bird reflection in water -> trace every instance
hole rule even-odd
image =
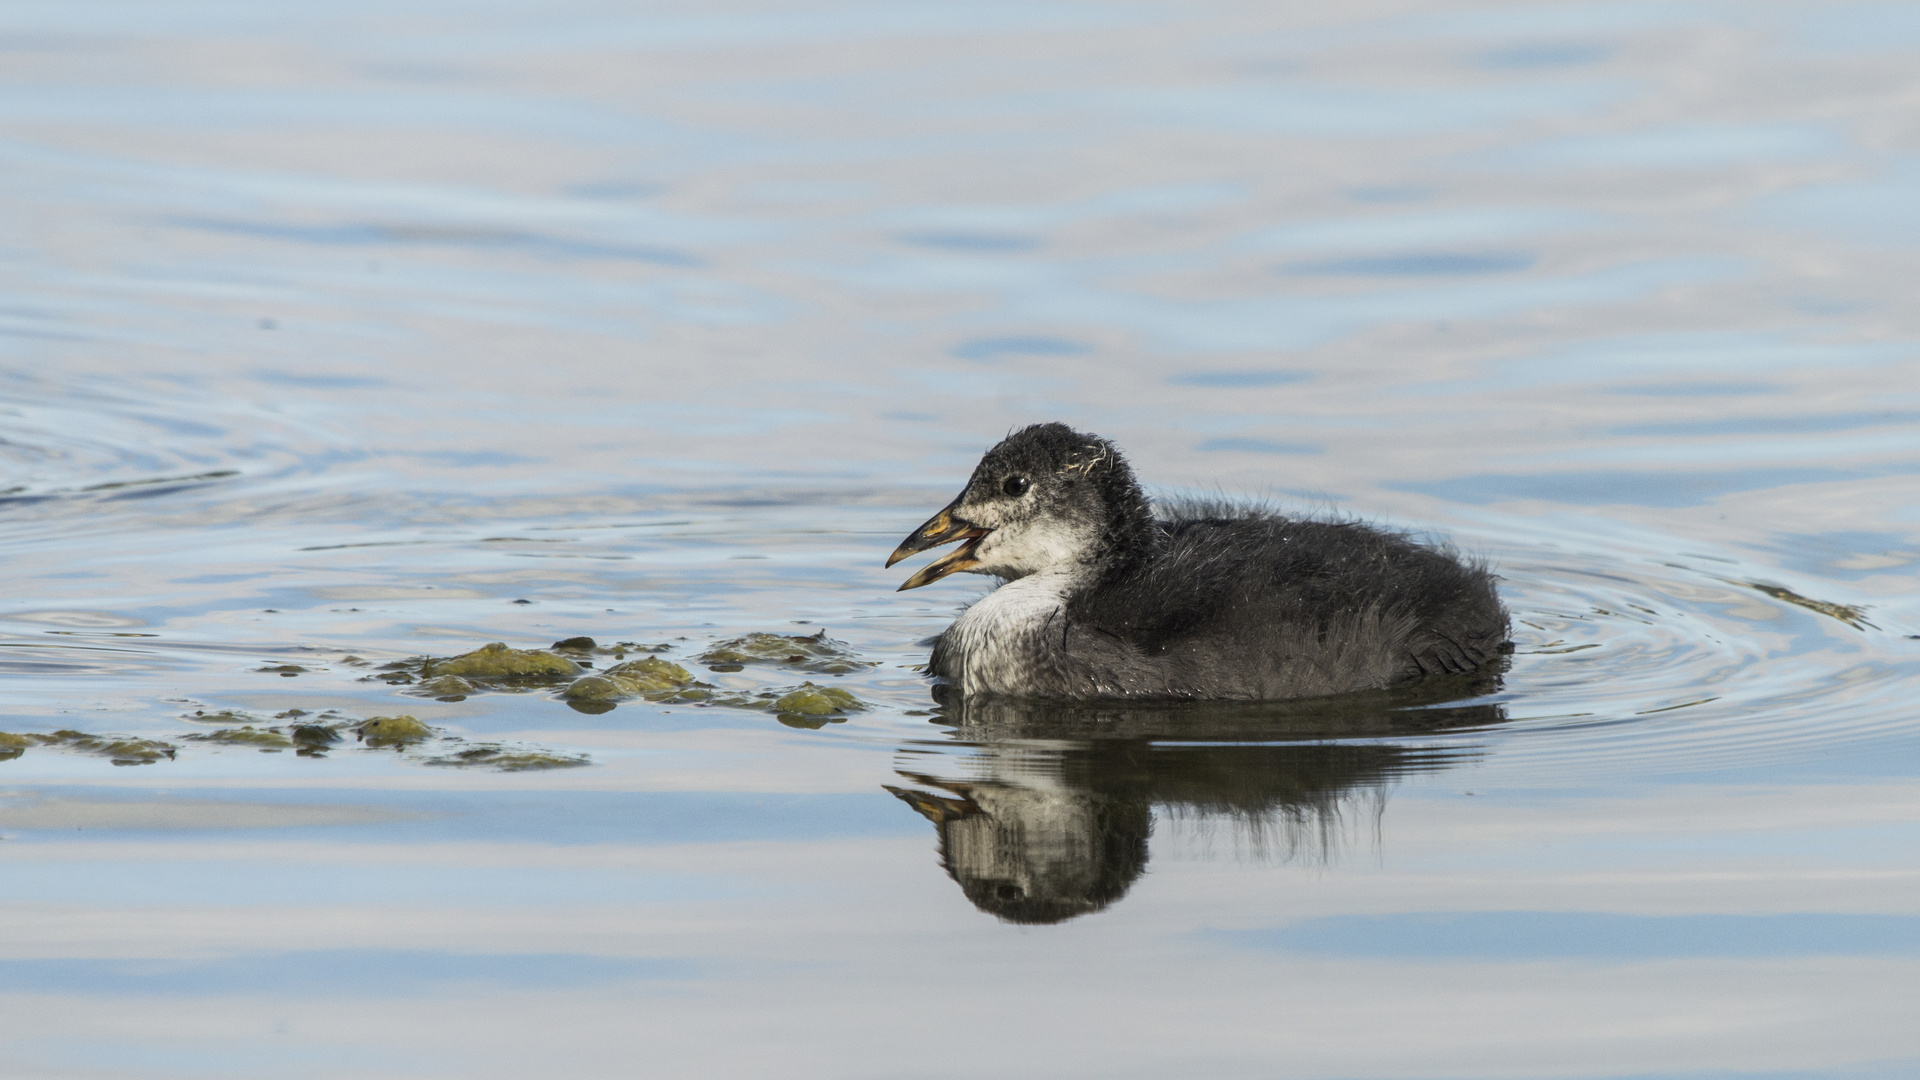
[[[1378,816],[1388,788],[1400,776],[1440,770],[1478,756],[1478,748],[1451,740],[1437,746],[1429,737],[1490,727],[1506,721],[1502,704],[1470,701],[1498,689],[1498,671],[1428,681],[1407,688],[1306,701],[1161,705],[1067,704],[947,697],[935,718],[968,750],[966,778],[943,778],[924,771],[899,771],[912,786],[885,786],[935,825],[943,865],[975,907],[1010,923],[1050,925],[1104,909],[1123,897],[1147,865],[1155,812],[1183,821],[1224,821],[1262,847],[1278,836],[1283,857],[1327,858],[1343,817],[1359,806]]]

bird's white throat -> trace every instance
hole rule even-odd
[[[1066,596],[1076,576],[1062,570],[1048,570],[1007,582],[965,610],[945,634],[954,657],[961,692],[1018,695],[1036,692],[1030,681],[1035,671],[1035,655],[1043,649],[1046,632],[1061,630]]]

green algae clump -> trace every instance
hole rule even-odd
[[[421,674],[425,677],[452,675],[468,678],[510,680],[527,680],[568,678],[580,674],[582,669],[572,661],[549,651],[512,649],[503,643],[494,642],[468,653],[442,660],[429,660],[423,665]]]
[[[852,711],[860,711],[869,707],[843,688],[823,687],[808,682],[774,700],[771,707],[777,713],[816,717],[836,715]]]
[[[185,737],[190,740],[226,745],[251,746],[258,748],[261,752],[270,753],[292,748],[295,744],[292,739],[279,730],[270,728],[260,729],[248,726],[229,728],[206,733],[194,733]]]
[[[176,756],[177,748],[163,741],[137,738],[95,735],[72,730],[60,730],[47,735],[29,735],[30,739],[41,744],[107,757],[113,765],[122,766],[151,764],[163,758],[171,760]]]
[[[845,689],[818,686],[808,682],[776,698],[770,705],[780,723],[790,727],[817,730],[831,723],[845,723],[847,712],[864,710],[869,707]]]
[[[672,690],[694,685],[696,681],[693,675],[681,666],[655,657],[650,656],[643,659],[621,663],[607,670],[606,676],[620,679],[636,687],[636,692],[643,693]]]
[[[711,688],[700,684],[685,668],[652,656],[616,665],[603,673],[584,676],[568,685],[561,695],[570,702],[610,702],[639,696],[654,701],[694,702],[707,699]]]
[[[426,696],[444,700],[459,700],[478,692],[477,688],[471,683],[457,675],[442,675],[424,681],[404,692],[416,696]]]
[[[0,761],[13,759],[22,755],[27,748],[34,744],[27,737],[5,732],[0,732]]]
[[[616,701],[637,695],[637,691],[632,690],[620,679],[599,675],[589,675],[576,680],[565,688],[562,695],[568,701],[583,702],[603,702]]]
[[[333,743],[338,742],[341,737],[337,729],[330,724],[298,724],[291,729],[291,739],[296,747],[296,754],[305,757],[320,757],[325,755]]]
[[[564,754],[534,749],[518,749],[504,746],[483,744],[438,757],[427,759],[424,764],[435,766],[492,768],[498,771],[513,772],[578,767],[590,764],[590,759],[583,755]]]
[[[410,715],[377,716],[366,720],[356,730],[358,737],[370,747],[402,747],[431,738],[434,733],[432,728]]]
[[[746,664],[776,664],[811,673],[841,675],[876,666],[873,662],[862,660],[844,643],[827,637],[824,629],[812,636],[787,635],[759,632],[715,643],[694,659],[717,671],[739,670]]]

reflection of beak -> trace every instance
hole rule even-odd
[[[903,771],[898,774],[913,781],[950,792],[952,797],[888,785],[882,785],[885,790],[899,798],[936,825],[985,812],[972,799],[970,792],[973,785],[949,781],[942,781],[932,777]]]
[[[943,797],[926,792],[887,785],[882,785],[883,789],[899,798],[936,825],[978,814],[983,811],[969,799],[958,799]]]
[[[958,540],[965,541],[960,547],[924,567],[900,586],[900,591],[919,587],[940,579],[954,572],[966,570],[978,565],[973,556],[977,543],[991,531],[954,516],[954,506],[950,504],[903,541],[890,556],[885,564],[889,567],[915,553]]]

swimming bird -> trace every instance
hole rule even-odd
[[[1467,673],[1505,651],[1509,620],[1487,567],[1396,533],[1355,522],[1289,518],[1260,508],[1211,503],[1165,505],[1158,515],[1112,442],[1048,422],[1017,431],[985,453],[961,494],[897,546],[886,565],[951,542],[961,545],[910,576],[900,589],[919,588],[959,571],[995,576],[1004,582],[964,611],[934,642],[928,672],[962,694],[1054,699],[1277,700],[1375,689],[1427,675]]]

